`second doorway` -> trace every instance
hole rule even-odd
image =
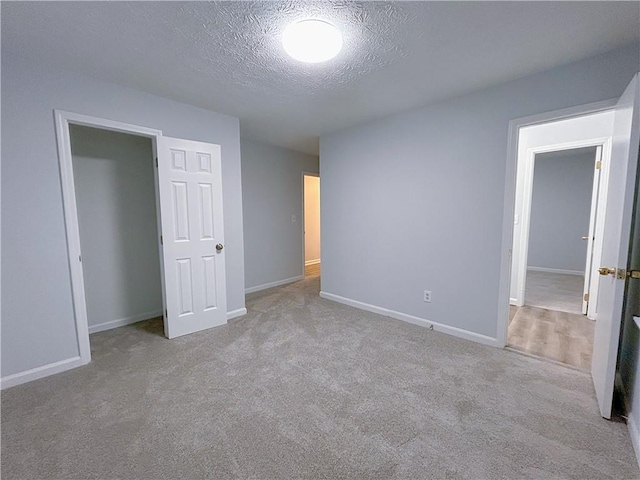
[[[305,278],[309,277],[320,276],[321,268],[321,246],[320,223],[320,177],[316,174],[305,173],[303,176],[303,186],[304,218],[303,226],[304,230],[304,263],[305,267],[304,272]]]

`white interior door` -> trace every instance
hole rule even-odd
[[[165,316],[165,335],[170,338],[188,334],[226,323],[226,293],[221,168],[220,146],[167,137],[158,137],[158,179],[160,198],[161,229],[164,265],[164,282],[166,307]]]
[[[582,314],[588,314],[589,304],[596,305],[596,299],[590,299],[590,290],[597,292],[597,272],[594,276],[593,260],[594,252],[595,230],[600,180],[600,167],[602,159],[602,146],[597,146],[596,151],[594,169],[594,174],[591,201],[591,205],[589,221],[589,228],[586,238],[583,237],[587,242],[586,267],[585,268],[583,294]]]
[[[617,103],[615,114],[613,137],[613,145],[609,169],[608,187],[601,261],[602,273],[598,287],[597,309],[592,366],[592,375],[601,415],[606,418],[611,417],[615,375],[627,269],[637,165],[638,161],[640,128],[639,115],[640,88],[637,73]]]

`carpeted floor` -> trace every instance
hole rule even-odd
[[[584,276],[544,272],[534,271],[528,270],[526,280],[525,305],[531,306],[569,313],[582,314],[582,301],[584,285]]]
[[[640,477],[626,425],[600,419],[589,375],[503,350],[490,348],[318,298],[319,277],[250,295],[247,316],[215,329],[169,341],[160,336],[161,323],[151,321],[92,335],[93,362],[88,366],[8,390],[2,393],[2,478],[145,478],[149,479],[248,478],[264,480],[285,478],[420,479],[541,479],[545,478],[628,479]]]

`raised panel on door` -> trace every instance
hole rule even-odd
[[[176,263],[177,269],[177,291],[174,293],[177,295],[179,308],[177,311],[178,316],[190,315],[194,313],[193,304],[194,304],[193,297],[191,259],[187,258],[178,259]]]
[[[187,195],[188,195],[188,186],[186,182],[172,182],[173,212],[173,237],[174,241],[189,241],[189,211]]]
[[[220,146],[166,137],[161,137],[158,146],[158,173],[160,197],[166,303],[165,333],[169,339],[226,323],[225,249],[217,249],[218,245],[224,245],[221,165]]]
[[[199,210],[200,220],[200,240],[212,240],[215,238],[214,227],[214,212],[213,185],[210,183],[198,183],[199,202],[200,206]]]
[[[205,293],[204,299],[205,299],[204,309],[207,310],[217,308],[218,304],[217,297],[217,289],[218,291],[216,273],[216,256],[208,256],[202,258]]]

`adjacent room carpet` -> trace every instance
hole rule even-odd
[[[525,305],[578,314],[582,314],[582,302],[584,283],[584,276],[544,272],[528,270],[526,278]]]
[[[626,425],[601,419],[588,374],[495,348],[487,347],[318,298],[319,277],[253,294],[247,300],[249,314],[225,326],[173,340],[162,338],[160,322],[156,320],[92,335],[93,362],[87,366],[2,392],[2,478],[152,479],[247,478],[264,480],[293,478],[410,479],[442,478],[493,479],[630,479],[640,477]]]

